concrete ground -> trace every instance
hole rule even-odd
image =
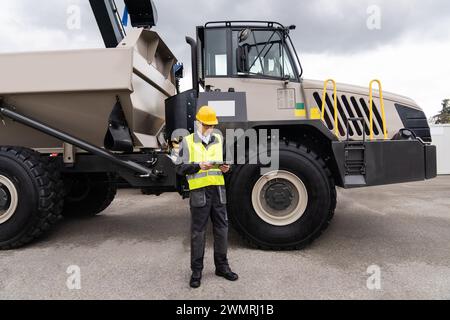
[[[207,246],[203,286],[195,290],[189,288],[189,217],[188,202],[173,193],[162,196],[142,196],[137,191],[122,191],[111,207],[98,217],[84,220],[65,220],[45,238],[20,250],[0,252],[0,299],[239,299],[450,299],[450,176],[443,176],[431,181],[353,190],[339,190],[336,215],[329,229],[306,250],[291,252],[266,252],[249,248],[233,230],[230,234],[230,262],[241,278],[237,283],[231,283],[214,275],[211,241]],[[80,267],[81,289],[69,290],[66,283],[71,275],[67,273],[68,267],[74,265]],[[375,278],[378,274],[379,269],[380,289],[374,289],[378,283]]]

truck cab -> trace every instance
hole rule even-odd
[[[291,111],[304,103],[301,83],[303,70],[288,33],[296,27],[285,27],[275,22],[243,22],[210,22],[201,27],[197,27],[198,49],[198,83],[207,91],[227,91],[246,92],[247,106],[246,118],[256,121],[296,120],[295,113]]]

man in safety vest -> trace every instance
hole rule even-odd
[[[210,216],[213,224],[214,242],[214,261],[216,269],[216,275],[231,281],[238,280],[238,275],[230,270],[227,257],[228,237],[228,223],[226,203],[226,194],[224,174],[230,172],[230,166],[223,163],[223,143],[221,135],[213,133],[214,126],[218,125],[218,120],[215,112],[211,107],[205,106],[200,108],[197,114],[197,128],[196,132],[184,138],[178,155],[182,163],[177,165],[177,173],[186,177],[189,185],[190,193],[191,221],[191,265],[192,275],[190,281],[190,286],[197,289],[201,283],[205,245],[205,235],[207,223]]]

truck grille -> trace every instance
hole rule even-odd
[[[339,133],[342,137],[346,136],[347,119],[350,118],[359,117],[364,118],[365,124],[365,133],[368,137],[370,133],[369,112],[369,99],[360,97],[350,96],[344,94],[338,95],[337,99],[338,105],[338,127]],[[325,116],[325,122],[329,130],[334,130],[334,108],[333,104],[334,98],[334,94],[330,94],[326,93]],[[382,138],[383,134],[381,113],[377,105],[374,100],[373,109],[374,116],[373,121],[374,138]],[[362,122],[351,122],[349,125],[349,137],[353,138],[362,137],[364,128]],[[316,91],[312,95],[320,109],[322,105],[322,94]]]

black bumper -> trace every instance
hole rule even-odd
[[[340,185],[345,188],[371,186],[391,184],[407,182],[420,181],[437,177],[436,145],[428,145],[418,140],[389,140],[387,141],[368,141],[363,144],[365,148],[364,153],[365,170],[361,176],[365,182],[353,185],[346,181],[353,181],[347,177],[348,173],[346,169],[346,142],[333,142],[333,151],[341,180]]]

